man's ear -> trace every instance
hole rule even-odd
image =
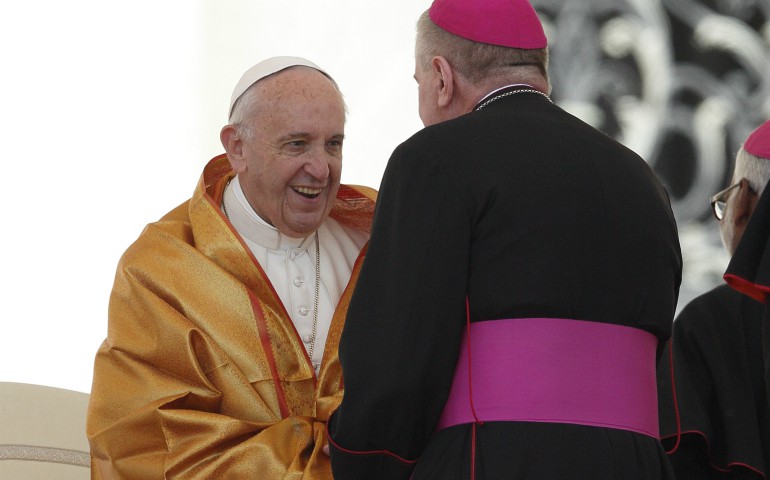
[[[439,107],[446,107],[450,105],[453,99],[455,92],[455,82],[454,73],[451,66],[445,58],[441,56],[434,56],[431,61],[431,66],[435,81],[435,86],[438,90],[437,102]]]
[[[733,208],[733,220],[737,226],[745,226],[748,222],[752,214],[757,201],[757,196],[751,189],[749,182],[744,177],[740,181],[740,187],[735,196]]]
[[[220,139],[232,168],[235,173],[242,173],[246,166],[246,162],[243,153],[243,141],[238,132],[238,130],[234,125],[228,124],[222,128],[220,135]]]

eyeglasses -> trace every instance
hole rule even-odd
[[[740,182],[730,186],[723,190],[717,193],[710,198],[710,202],[712,209],[714,215],[717,220],[722,221],[726,207],[726,204],[729,192],[741,185]]]

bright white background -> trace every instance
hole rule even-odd
[[[141,229],[190,196],[206,161],[222,151],[218,138],[233,86],[248,66],[274,55],[303,55],[325,68],[339,83],[349,107],[342,182],[377,186],[392,148],[420,128],[413,65],[414,24],[418,15],[430,5],[430,0],[390,0],[382,3],[363,0],[27,0],[0,4],[0,156],[4,181],[0,189],[0,381],[34,383],[90,392],[94,354],[106,334],[107,304],[117,260]]]

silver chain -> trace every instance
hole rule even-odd
[[[316,261],[315,270],[315,284],[314,301],[313,322],[312,327],[311,342],[308,354],[312,364],[313,354],[316,338],[319,303],[320,268],[320,251],[318,230],[315,234]]]
[[[314,304],[312,330],[310,346],[308,350],[308,356],[312,364],[314,350],[317,332],[317,328],[319,305],[320,270],[320,244],[318,232],[317,230],[315,233],[315,247],[316,251],[315,274]],[[226,207],[226,203],[223,197],[222,206],[223,212],[229,221],[230,219],[229,214]],[[225,189],[228,188],[226,184]]]
[[[475,110],[480,110],[489,104],[499,99],[507,96],[516,94],[521,93],[534,93],[543,96],[547,99],[552,103],[552,101],[549,96],[542,92],[537,90],[531,89],[520,89],[507,92],[501,94],[491,98],[478,106]]]
[[[222,208],[224,213],[228,220],[230,220],[229,214],[226,207],[226,203],[223,198],[222,204]],[[224,188],[227,188],[227,184],[226,187]],[[229,186],[229,181],[228,184]]]

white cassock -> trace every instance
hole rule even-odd
[[[349,281],[353,266],[362,248],[369,239],[369,235],[345,227],[328,217],[318,230],[320,249],[320,278],[317,321],[314,339],[313,328],[315,302],[316,254],[314,234],[301,238],[293,238],[282,234],[256,214],[249,204],[236,177],[228,185],[222,198],[231,223],[243,238],[269,279],[287,311],[307,352],[314,344],[311,361],[318,374],[332,317],[341,296]]]

